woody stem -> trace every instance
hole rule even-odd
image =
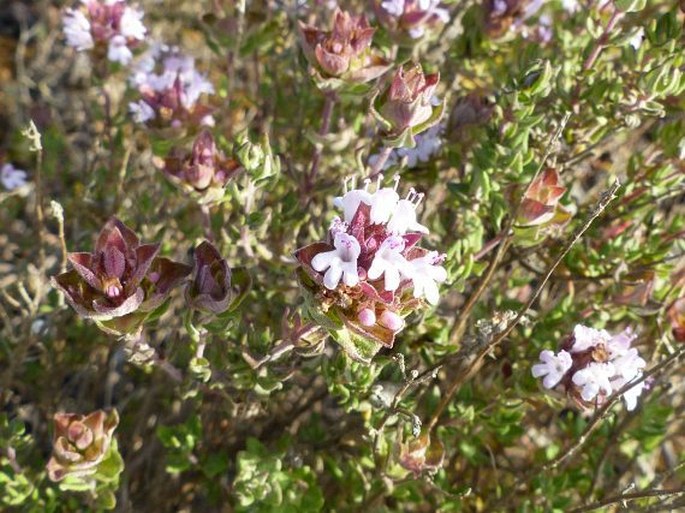
[[[322,114],[322,124],[318,132],[319,136],[323,136],[329,133],[333,110],[336,102],[335,97],[333,93],[326,93],[324,103]],[[323,149],[322,145],[317,143],[311,160],[310,170],[306,178],[306,190],[311,191],[317,175]]]

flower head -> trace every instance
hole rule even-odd
[[[173,148],[160,167],[167,177],[182,190],[196,196],[199,202],[205,204],[214,202],[223,197],[225,187],[229,180],[241,170],[241,166],[236,160],[228,158],[217,148],[213,135],[205,128],[195,139],[191,152],[185,152],[177,148]]]
[[[389,63],[370,48],[375,29],[370,27],[365,16],[354,16],[337,8],[333,15],[333,28],[329,32],[300,22],[299,27],[303,50],[313,69],[315,79],[320,88],[326,90],[336,90],[355,84],[363,84],[377,78],[389,68]]]
[[[67,413],[57,413],[54,417],[53,454],[47,465],[47,471],[49,479],[56,482],[70,476],[84,478],[96,473],[100,464],[105,460],[112,446],[112,435],[119,422],[119,418],[116,410],[107,411],[99,410],[86,416]]]
[[[64,32],[68,45],[79,51],[94,49],[102,54],[106,53],[108,59],[113,62],[118,62],[125,65],[132,60],[133,55],[131,50],[145,38],[147,31],[142,22],[143,12],[136,8],[127,5],[126,0],[106,0],[103,4],[98,0],[82,0],[82,5],[76,9],[66,9],[63,19]]]
[[[416,212],[421,196],[412,189],[403,199],[398,192],[399,178],[395,180],[394,187],[383,187],[381,176],[373,188],[368,180],[362,189],[357,189],[346,180],[344,194],[334,200],[334,204],[343,211],[343,219],[335,218],[330,226],[328,241],[315,243],[298,250],[296,256],[301,265],[300,280],[304,290],[311,296],[312,316],[316,318],[329,317],[337,331],[344,330],[373,344],[373,351],[359,352],[359,343],[348,349],[350,353],[362,360],[368,360],[382,345],[392,346],[395,334],[404,327],[404,316],[424,303],[437,304],[439,297],[438,284],[447,280],[447,272],[441,265],[445,257],[416,246],[428,229],[416,221]]]
[[[581,325],[576,325],[573,334],[562,342],[560,351],[557,356],[550,350],[541,351],[540,360],[544,363],[534,365],[532,369],[534,378],[544,376],[543,387],[552,388],[561,383],[565,386],[567,393],[584,407],[604,402],[608,395],[619,390],[623,385],[637,379],[641,376],[646,363],[639,355],[638,349],[630,346],[637,336],[629,328],[616,335],[612,335],[604,330],[599,330]],[[622,396],[628,410],[634,409],[637,399],[644,387],[639,384],[627,391]]]
[[[100,322],[100,328],[117,333],[128,333],[141,324],[147,314],[162,304],[172,289],[191,272],[189,267],[158,256],[159,244],[140,244],[138,237],[122,222],[113,217],[105,225],[100,233],[93,253],[69,253],[68,258],[74,269],[52,278],[53,285],[63,292],[67,301],[79,315]],[[121,321],[109,323],[117,318]]]
[[[380,23],[386,27],[399,43],[411,44],[415,40],[423,37],[441,23],[448,23],[450,19],[449,11],[441,5],[441,0],[375,0],[373,4],[376,15]]]
[[[372,112],[383,128],[385,144],[394,147],[412,147],[416,146],[415,136],[436,125],[440,120],[443,111],[444,103],[434,104],[434,94],[440,78],[439,73],[429,74],[424,74],[422,67],[416,63],[410,63],[397,69],[389,86],[383,94],[375,96],[372,100]]]
[[[181,126],[186,123],[209,126],[214,124],[210,108],[200,103],[201,95],[214,93],[214,88],[207,78],[196,70],[194,58],[180,53],[178,49],[159,44],[153,44],[136,65],[131,76],[131,84],[138,89],[142,99],[129,104],[129,110],[136,122],[174,127]]]
[[[424,472],[434,473],[441,468],[444,461],[445,450],[441,441],[437,439],[431,439],[430,433],[424,431],[422,434],[405,442],[401,443],[400,448],[399,462],[401,466],[410,471],[417,477]]]

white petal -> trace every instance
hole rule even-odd
[[[328,269],[324,276],[324,283],[325,287],[331,290],[335,289],[339,283],[343,273],[342,266],[335,264],[331,265]]]
[[[312,258],[311,264],[312,268],[319,272],[322,272],[330,267],[334,261],[338,260],[337,251],[333,250],[334,251],[329,251],[320,253],[316,255]]]

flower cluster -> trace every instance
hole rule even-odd
[[[636,337],[629,328],[614,337],[606,331],[578,325],[574,328],[573,334],[561,344],[561,350],[556,354],[548,350],[542,351],[540,355],[541,363],[532,366],[533,377],[543,377],[543,387],[550,389],[561,383],[570,396],[580,404],[586,407],[602,402],[612,393],[621,389],[624,385],[640,378],[646,363],[640,356],[636,348],[631,347],[631,343]],[[645,387],[645,382],[641,381],[625,392],[622,397],[628,410],[633,410],[636,406],[638,398]]]
[[[450,19],[449,11],[441,5],[440,0],[377,0],[373,3],[378,21],[391,32],[400,35],[408,34],[411,39],[418,39],[422,37],[438,23],[447,23]]]
[[[542,241],[548,234],[565,226],[572,217],[572,213],[560,204],[560,200],[567,189],[560,184],[560,177],[557,169],[549,168],[541,172],[532,182],[524,194],[519,211],[515,227],[517,242],[524,245],[532,245]]]
[[[53,454],[47,465],[47,471],[49,479],[56,482],[61,481],[68,476],[77,477],[83,480],[97,473],[98,467],[109,455],[111,449],[116,450],[112,443],[112,435],[119,422],[119,417],[116,410],[108,411],[98,410],[86,416],[68,413],[57,413],[54,417]]]
[[[371,192],[368,179],[363,189],[349,188],[346,181],[344,195],[336,198],[334,204],[343,211],[343,218],[335,217],[331,224],[327,241],[309,245],[297,251],[296,256],[304,271],[300,276],[303,287],[312,295],[317,314],[322,314],[356,335],[379,344],[375,351],[382,345],[392,347],[395,334],[404,327],[404,317],[419,307],[423,300],[434,305],[439,301],[438,285],[447,279],[446,270],[441,265],[446,256],[416,246],[428,229],[417,221],[416,210],[423,197],[412,188],[403,199],[398,193],[399,177],[396,177],[394,187],[381,187],[382,175]],[[362,359],[368,359],[364,355],[352,354]]]
[[[196,138],[190,153],[174,148],[163,162],[161,169],[170,180],[183,191],[196,195],[200,203],[207,204],[219,200],[223,195],[226,184],[241,168],[240,163],[233,159],[227,158],[217,147],[213,135],[206,128]]]
[[[377,95],[371,100],[371,112],[381,125],[384,142],[389,147],[414,147],[416,143],[415,136],[434,126],[440,121],[444,108],[444,102],[436,101],[434,94],[440,79],[439,73],[425,74],[420,64],[410,63],[397,69],[388,88],[383,94]]]
[[[5,163],[0,169],[0,181],[5,189],[11,191],[27,185],[27,173],[21,169],[15,168],[11,163]]]
[[[131,78],[132,85],[138,89],[142,99],[129,104],[129,109],[135,122],[140,123],[148,123],[155,122],[159,125],[177,127],[183,125],[184,121],[209,126],[214,124],[210,108],[199,103],[202,94],[214,94],[214,88],[207,78],[196,70],[194,58],[180,53],[178,49],[155,43],[143,56],[134,68]]]
[[[159,244],[140,244],[138,236],[114,216],[105,225],[99,235],[93,253],[69,253],[68,257],[74,269],[52,278],[53,285],[63,292],[67,301],[79,315],[96,321],[103,330],[116,334],[130,334],[136,331],[148,315],[165,301],[173,288],[192,272],[189,266],[158,256]]]
[[[82,4],[78,9],[67,9],[63,18],[64,32],[68,45],[79,51],[94,49],[107,52],[107,57],[110,61],[128,64],[133,58],[131,49],[144,39],[147,31],[142,22],[143,12],[136,8],[127,5],[126,0],[81,0]]]
[[[370,48],[375,29],[369,26],[365,16],[354,16],[337,8],[333,16],[333,27],[331,31],[325,31],[301,22],[299,26],[303,50],[312,67],[312,74],[319,87],[323,90],[339,90],[351,85],[363,84],[380,76],[390,67],[390,63]]]

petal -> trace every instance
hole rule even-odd
[[[398,270],[395,266],[389,266],[385,268],[384,277],[385,275],[385,291],[395,291],[399,287],[400,281],[400,274]]]
[[[324,277],[324,286],[330,290],[334,290],[336,288],[340,281],[343,271],[338,261],[335,261],[328,269]]]
[[[548,389],[552,389],[560,382],[563,375],[554,372],[550,372],[543,380],[543,386]]]
[[[547,375],[549,373],[549,369],[548,365],[544,364],[535,364],[532,368],[532,375],[536,378]]]
[[[336,249],[332,251],[329,251],[320,253],[314,256],[311,261],[311,267],[318,272],[322,272],[329,268],[334,262],[339,260]]]

